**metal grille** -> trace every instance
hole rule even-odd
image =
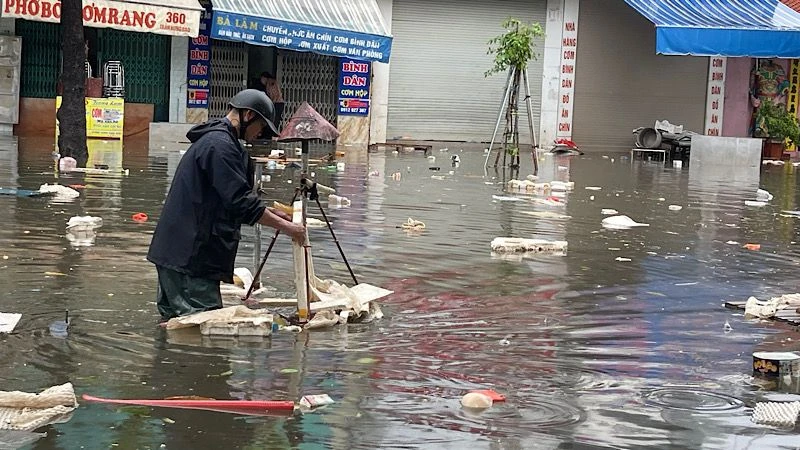
[[[288,121],[302,102],[306,101],[329,122],[335,126],[337,121],[338,58],[304,52],[281,52],[282,63],[280,72],[278,76],[286,104],[281,127]]]
[[[228,110],[228,103],[235,94],[247,87],[248,59],[248,50],[246,44],[239,42],[233,42],[221,40],[214,40],[211,45],[211,85],[209,117],[216,118],[224,116]]]
[[[99,29],[98,34],[98,58],[102,64],[108,61],[120,61],[124,67],[125,77],[125,101],[133,103],[147,103],[157,105],[169,105],[169,81],[171,37],[149,33],[132,32],[110,29]]]
[[[60,51],[61,47],[60,30],[60,24],[22,20],[16,20],[16,34],[22,38],[22,49],[20,91],[20,97],[39,98],[54,98],[56,94],[56,86],[60,71]]]

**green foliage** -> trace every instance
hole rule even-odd
[[[501,25],[507,32],[488,41],[489,49],[486,54],[494,54],[494,64],[492,68],[484,73],[486,77],[490,76],[496,73],[504,72],[513,67],[521,70],[526,67],[529,61],[537,58],[533,50],[535,46],[534,39],[545,34],[539,23],[526,24],[517,19],[509,18]]]
[[[796,117],[784,107],[780,105],[776,105],[770,101],[762,101],[757,111],[757,128],[756,132],[759,136],[783,141],[788,139],[791,143],[800,144],[800,126]]]

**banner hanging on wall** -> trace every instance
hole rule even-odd
[[[188,68],[187,79],[187,108],[208,108],[208,104],[210,95],[210,72],[211,42],[210,38],[211,18],[211,11],[205,11],[201,20],[199,33],[197,37],[191,39],[189,46]]]

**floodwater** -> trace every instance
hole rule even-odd
[[[381,303],[387,316],[381,321],[304,334],[279,333],[264,341],[209,339],[186,333],[170,334],[156,327],[155,272],[144,256],[180,153],[129,143],[123,152],[111,145],[93,149],[94,162],[129,169],[129,175],[73,175],[54,178],[50,142],[4,142],[0,151],[0,186],[36,189],[45,181],[86,186],[74,202],[0,196],[0,311],[24,314],[14,334],[0,336],[0,389],[32,392],[69,381],[78,393],[114,398],[160,398],[190,395],[227,399],[297,400],[301,395],[328,393],[337,403],[315,412],[284,417],[246,417],[213,412],[81,404],[69,421],[39,429],[47,434],[26,448],[44,449],[337,448],[525,449],[532,448],[799,448],[800,433],[754,425],[750,419],[755,403],[785,396],[762,389],[750,379],[753,351],[800,348],[800,336],[786,325],[744,320],[739,312],[723,308],[722,302],[796,292],[800,258],[796,220],[778,213],[798,209],[797,174],[791,166],[748,169],[681,167],[631,159],[622,153],[594,153],[583,156],[542,158],[541,178],[576,182],[576,188],[557,205],[492,199],[503,194],[503,172],[484,174],[482,150],[433,147],[434,163],[421,152],[369,154],[369,158],[347,158],[344,171],[316,168],[318,178],[352,200],[352,207],[326,210],[359,280],[396,291]],[[538,256],[515,261],[492,257],[489,244],[496,236],[531,237],[569,241],[567,256]],[[345,282],[350,278],[326,229],[310,230],[318,274]],[[280,237],[263,280],[275,288],[275,296],[293,296],[289,239]],[[65,222],[74,215],[100,216],[104,220],[93,247],[75,247],[65,236]],[[479,414],[462,409],[458,399],[469,390],[488,388],[504,393],[508,400]],[[296,171],[271,171],[265,199],[289,201]],[[613,208],[650,227],[614,231],[601,228],[601,208]],[[254,233],[247,229],[240,249],[238,266],[252,267]],[[50,336],[47,325],[63,317],[68,309],[72,324],[68,338]],[[759,186],[775,194],[774,200],[762,208],[745,207]],[[410,217],[427,223],[424,233],[408,233],[399,227]],[[139,211],[151,216],[146,224],[130,220]],[[760,252],[742,248],[745,243],[761,243]],[[529,158],[523,158],[522,177],[531,171]],[[452,154],[460,155],[460,167],[450,165]]]

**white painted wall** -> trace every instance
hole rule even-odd
[[[190,38],[175,36],[171,38],[170,89],[170,97],[169,120],[172,123],[186,123],[187,81],[188,59],[188,51]]]
[[[370,111],[370,143],[381,143],[386,142],[387,138],[389,84],[390,63],[372,63],[372,69],[373,75],[371,88]],[[377,0],[378,5],[389,30],[391,33],[393,0]]]

